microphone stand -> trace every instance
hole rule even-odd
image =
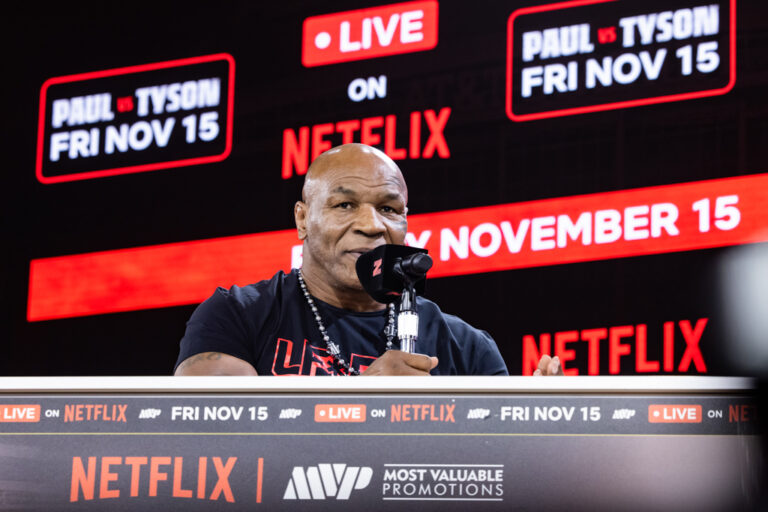
[[[400,342],[400,348],[403,352],[416,353],[416,343],[418,335],[418,327],[419,321],[416,302],[416,294],[412,281],[405,276],[405,286],[401,296],[400,304],[400,308],[397,319],[398,331],[398,338]]]
[[[416,345],[419,321],[417,307],[415,283],[426,278],[426,273],[432,266],[432,259],[424,253],[412,255],[406,258],[398,258],[392,268],[393,272],[402,279],[404,286],[400,299],[400,306],[397,321],[398,336],[401,351],[409,353],[416,353]]]

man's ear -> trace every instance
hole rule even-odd
[[[307,204],[302,201],[297,201],[294,208],[294,214],[295,222],[297,230],[298,238],[303,241],[306,237],[306,219],[308,211]]]

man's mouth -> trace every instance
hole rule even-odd
[[[347,253],[351,254],[357,258],[363,254],[364,254],[373,250],[375,248],[372,247],[368,248],[357,248],[345,251]]]

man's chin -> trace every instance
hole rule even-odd
[[[354,279],[349,281],[346,286],[351,290],[362,292],[364,292],[365,291],[363,286],[356,275],[355,275]]]

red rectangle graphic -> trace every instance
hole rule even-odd
[[[366,422],[366,404],[316,404],[314,418],[315,422]]]
[[[41,407],[39,404],[0,404],[0,422],[39,422]]]
[[[768,174],[746,176],[499,205],[410,216],[406,243],[428,249],[435,262],[430,278],[700,249],[768,241]],[[272,276],[277,270],[299,265],[301,246],[294,229],[281,231],[31,260],[27,319],[31,321],[199,303],[212,293],[216,286],[246,285]]]
[[[648,419],[649,423],[702,423],[702,406],[690,404],[649,404]]]
[[[302,62],[306,67],[310,67],[433,49],[437,45],[438,35],[438,2],[433,0],[400,3],[316,16],[305,19],[303,27]]]

